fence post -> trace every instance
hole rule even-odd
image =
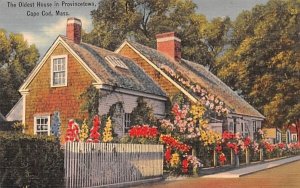
[[[239,167],[240,163],[239,162],[239,155],[237,154],[235,154],[235,167]]]
[[[263,161],[263,149],[260,149],[260,161]]]
[[[249,164],[250,162],[249,150],[250,149],[246,148],[246,164]]]
[[[193,167],[193,175],[196,176],[198,175],[197,166]],[[196,157],[197,155],[197,150],[194,148],[192,148],[192,156]]]
[[[213,152],[213,166],[216,167],[217,165],[217,154],[215,150]]]
[[[234,160],[234,154],[233,149],[229,150],[231,151],[231,165],[234,165],[235,161]]]

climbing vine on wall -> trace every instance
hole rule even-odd
[[[84,102],[81,107],[81,111],[83,112],[87,112],[89,116],[89,119],[92,119],[93,116],[98,114],[99,110],[99,104],[100,94],[98,89],[97,89],[92,85],[91,85],[80,95],[80,99],[84,100]]]
[[[154,116],[152,107],[150,107],[144,99],[143,97],[138,97],[137,101],[137,105],[133,110],[131,114],[131,125],[144,125],[142,124],[156,125],[156,120]]]

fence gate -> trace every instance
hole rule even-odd
[[[163,145],[127,144],[105,143],[92,143],[70,142],[66,142],[65,147],[64,165],[65,171],[65,179],[66,187],[86,187],[101,186],[135,181],[150,178],[158,177],[163,175]]]

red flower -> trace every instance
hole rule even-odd
[[[251,143],[251,139],[248,137],[247,136],[244,140],[244,145],[245,147],[249,147]]]
[[[175,103],[172,108],[172,111],[174,115],[178,115],[180,113],[180,109],[178,104],[176,103]]]
[[[224,131],[222,135],[222,138],[225,140],[231,139],[235,138],[235,134],[232,133],[227,131]]]
[[[285,144],[283,143],[279,143],[278,146],[280,149],[284,149],[285,148]]]
[[[65,139],[66,143],[68,141],[79,141],[79,127],[77,123],[72,119],[70,121],[69,119],[68,127],[66,133]]]
[[[222,150],[222,146],[221,145],[217,145],[215,151],[216,149],[216,152],[220,153]]]
[[[182,171],[183,173],[187,173],[188,171],[188,160],[185,158],[182,162]]]
[[[140,126],[136,126],[132,127],[129,131],[129,136],[133,138],[135,137],[140,138],[155,138],[158,134],[157,128],[155,127],[151,127],[148,125],[144,125]]]
[[[227,160],[225,155],[226,154],[222,153],[219,155],[219,161],[223,166],[226,161]]]
[[[161,138],[164,143],[172,148],[176,149],[184,153],[189,151],[191,147],[185,144],[178,141],[174,138],[168,135],[165,135],[161,137]]]
[[[238,148],[237,144],[228,142],[227,145],[227,147],[234,150],[235,154],[238,154]]]
[[[100,119],[98,115],[96,115],[95,117],[94,115],[93,122],[93,127],[91,129],[90,136],[88,140],[86,141],[88,142],[92,142],[96,143],[100,142],[100,133],[98,132],[100,128]]]
[[[165,153],[165,158],[166,162],[169,162],[171,159],[171,148],[167,148],[166,152]]]

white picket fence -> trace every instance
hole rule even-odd
[[[66,187],[98,187],[128,182],[132,182],[145,179],[159,177],[163,175],[163,145],[130,144],[100,143],[66,142],[65,147],[64,165],[65,171],[65,183]]]

